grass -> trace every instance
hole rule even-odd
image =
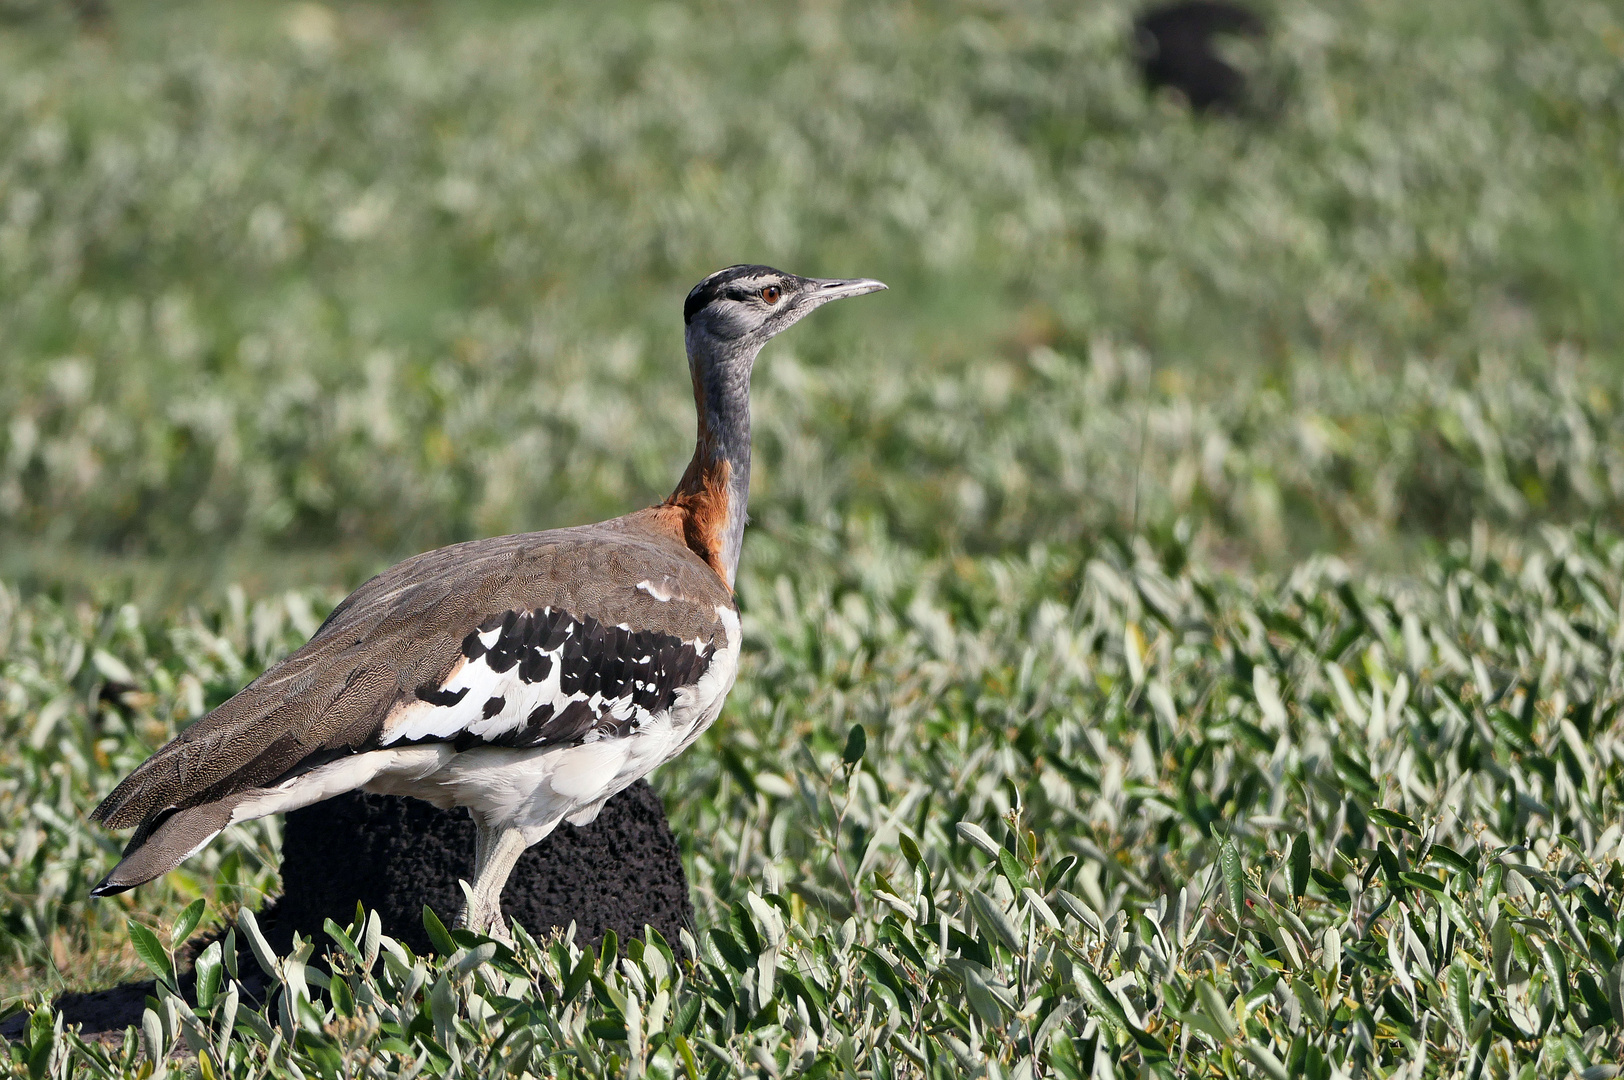
[[[705,741],[656,776],[684,850],[700,918],[690,941],[612,943],[598,956],[554,940],[504,950],[455,934],[418,958],[361,923],[268,964],[281,990],[263,1013],[241,1002],[228,970],[196,1012],[165,993],[121,1049],[85,1047],[40,1007],[6,1066],[21,1075],[333,1076],[444,1073],[608,1076],[1608,1075],[1621,1050],[1619,658],[1624,642],[1624,342],[1612,293],[1620,236],[1620,21],[1607,5],[1277,4],[1255,74],[1266,101],[1241,119],[1204,120],[1140,90],[1126,53],[1128,5],[1010,4],[209,7],[132,2],[95,30],[27,1],[0,8],[0,750],[0,998],[16,1007],[167,963],[170,931],[202,916],[253,937],[251,910],[276,887],[276,822],[237,828],[164,880],[112,903],[85,898],[118,849],[84,814],[143,755],[302,640],[343,589],[396,556],[454,539],[607,517],[661,496],[681,467],[692,431],[674,312],[700,274],[738,260],[887,279],[891,293],[821,315],[770,348],[756,377],[757,486],[741,590],[747,658],[725,715]],[[330,947],[342,954],[331,981],[307,962]]]
[[[522,946],[515,957],[466,936],[426,960],[384,944],[390,961],[354,964],[344,993],[284,963],[285,1002],[250,1022],[226,996],[198,1015],[161,1005],[113,1061],[50,1031],[48,1010],[34,1044],[57,1068],[136,1069],[140,1055],[184,1041],[219,1075],[392,1073],[422,1062],[440,1071],[589,1075],[770,1072],[828,1075],[1094,1075],[1097,1069],[1382,1075],[1416,1061],[1432,1073],[1587,1070],[1617,1054],[1621,787],[1624,753],[1616,731],[1624,543],[1554,529],[1542,544],[1454,550],[1422,580],[1357,579],[1335,560],[1310,562],[1276,585],[1250,585],[1125,549],[950,561],[912,555],[873,535],[848,537],[837,560],[786,560],[799,574],[745,579],[748,659],[727,719],[661,777],[702,912],[685,963],[651,945],[586,957],[568,944]],[[130,899],[90,905],[84,893],[117,850],[82,819],[97,791],[256,660],[294,642],[311,609],[295,597],[211,613],[189,627],[142,626],[132,609],[109,621],[70,619],[48,599],[9,604],[8,682],[17,687],[77,685],[67,708],[8,710],[8,819],[33,821],[5,871],[8,940],[34,980],[50,963],[48,942],[103,960],[127,915],[166,923],[192,900],[230,904],[267,886],[267,833],[236,828],[192,864]],[[111,671],[139,720],[126,728],[99,690]]]

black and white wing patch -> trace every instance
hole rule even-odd
[[[678,691],[699,684],[716,650],[715,643],[603,624],[590,617],[579,619],[560,609],[548,607],[493,616],[464,638],[460,660],[442,684],[418,687],[415,698],[396,707],[385,720],[377,745],[387,747],[430,741],[453,741],[459,750],[481,745],[524,747],[576,744],[632,734],[677,705]]]

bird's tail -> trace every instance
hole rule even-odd
[[[204,846],[229,824],[237,798],[228,798],[183,809],[162,811],[142,822],[124,850],[122,859],[114,868],[90,893],[93,898],[114,895],[154,879],[174,868]]]

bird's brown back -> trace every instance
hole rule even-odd
[[[600,524],[480,540],[446,547],[405,560],[368,581],[340,603],[309,642],[163,747],[115,788],[91,816],[117,829],[140,824],[167,810],[209,802],[273,782],[306,764],[377,746],[387,716],[423,689],[441,686],[461,660],[464,640],[483,623],[505,612],[553,609],[606,626],[627,625],[687,641],[716,642],[723,633],[717,610],[735,607],[730,588],[684,541],[682,519],[672,507],[658,507]]]

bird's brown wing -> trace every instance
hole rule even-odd
[[[698,556],[622,521],[459,544],[407,560],[367,582],[341,603],[307,644],[164,746],[117,786],[91,815],[114,829],[139,826],[131,852],[162,827],[187,833],[164,846],[202,843],[229,820],[231,806],[243,795],[345,755],[386,746],[430,742],[532,746],[622,732],[605,727],[665,706],[678,687],[695,683],[724,634],[721,612],[734,606],[730,589]],[[529,691],[522,716],[497,692],[474,698],[497,684]],[[168,820],[191,808],[187,824]]]

